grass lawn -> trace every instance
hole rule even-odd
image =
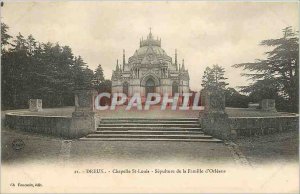
[[[246,157],[250,163],[257,164],[265,164],[273,162],[281,162],[285,163],[292,162],[297,162],[298,164],[299,158],[299,131],[288,131],[290,132],[285,132],[266,135],[262,136],[242,137],[234,141]]]

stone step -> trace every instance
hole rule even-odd
[[[153,138],[97,138],[92,138],[82,137],[84,138],[80,138],[80,140],[85,141],[164,141],[173,142],[171,141],[180,142],[205,142],[220,143],[223,141],[218,139],[213,138],[209,139],[184,139],[177,138],[179,139],[160,138],[161,139]]]
[[[86,136],[86,138],[147,138],[157,138],[157,139],[161,138],[168,139],[168,138],[175,139],[211,139],[212,137],[212,136],[201,134],[187,134],[189,135],[181,134],[130,134],[126,133],[120,134],[97,134],[93,133]]]
[[[176,134],[180,135],[199,134],[205,134],[201,131],[160,131],[162,130],[158,131],[154,130],[152,131],[146,130],[148,131],[142,130],[128,130],[118,131],[110,130],[106,130],[104,131],[96,131],[95,134],[125,134],[123,133],[130,134],[149,134],[153,135],[162,134]]]
[[[133,123],[150,124],[192,124],[199,125],[199,121],[188,121],[184,120],[180,121],[176,120],[101,120],[100,124],[111,124],[128,123]]]
[[[216,139],[209,135],[205,135],[201,129],[198,118],[171,118],[167,119],[155,118],[102,118],[97,131],[82,138],[79,140],[88,141],[162,141],[195,142],[222,142],[220,139]]]
[[[100,123],[99,127],[122,127],[120,126],[129,127],[175,127],[182,128],[186,127],[191,128],[198,128],[201,126],[198,124],[174,124],[156,123],[116,123],[112,124]]]
[[[111,127],[107,127],[99,126],[101,127],[97,127],[97,131],[109,130],[112,131],[123,131],[136,130],[153,131],[201,131],[201,128],[199,127],[192,127],[194,128],[186,127],[169,127],[151,126],[133,126],[129,127],[123,126]]]
[[[129,118],[123,117],[125,118],[101,118],[101,121],[197,121],[200,119],[196,118],[163,118],[165,119],[157,118]]]

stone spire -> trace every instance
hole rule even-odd
[[[119,70],[118,58],[117,60],[116,71],[120,71]]]
[[[182,70],[184,71],[185,70],[184,59],[182,61]]]
[[[177,49],[175,49],[175,60],[176,70],[178,70],[177,57]]]
[[[147,39],[143,40],[143,36],[142,39],[141,41],[140,39],[140,47],[147,46],[156,46],[161,47],[161,39],[155,39],[155,37],[153,37],[152,32],[150,27],[150,31],[148,37],[147,35]]]
[[[124,72],[125,60],[125,49],[123,49],[123,70]]]
[[[151,39],[153,38],[151,30],[151,26],[150,28],[150,32],[148,38]]]

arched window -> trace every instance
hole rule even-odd
[[[123,85],[123,93],[127,95],[128,97],[128,92],[129,88],[128,90],[129,86],[128,82],[124,82]]]
[[[154,93],[155,91],[155,83],[153,79],[151,78],[149,78],[146,82],[145,92],[147,97],[148,93]]]
[[[172,85],[172,96],[176,95],[174,94],[177,93],[179,92],[179,87],[177,82],[173,82]]]

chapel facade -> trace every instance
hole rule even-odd
[[[182,64],[177,63],[177,50],[175,50],[175,57],[174,61],[161,47],[161,39],[154,38],[151,31],[145,40],[141,39],[139,47],[131,57],[129,57],[128,62],[126,62],[125,55],[125,50],[123,50],[123,60],[121,64],[119,64],[117,59],[116,69],[112,73],[112,93],[125,93],[129,97],[133,96],[135,93],[139,93],[142,97],[146,97],[148,93],[158,93],[162,95],[167,94],[172,97],[176,93],[182,93],[189,92],[189,74],[185,67],[184,60],[182,60]]]

